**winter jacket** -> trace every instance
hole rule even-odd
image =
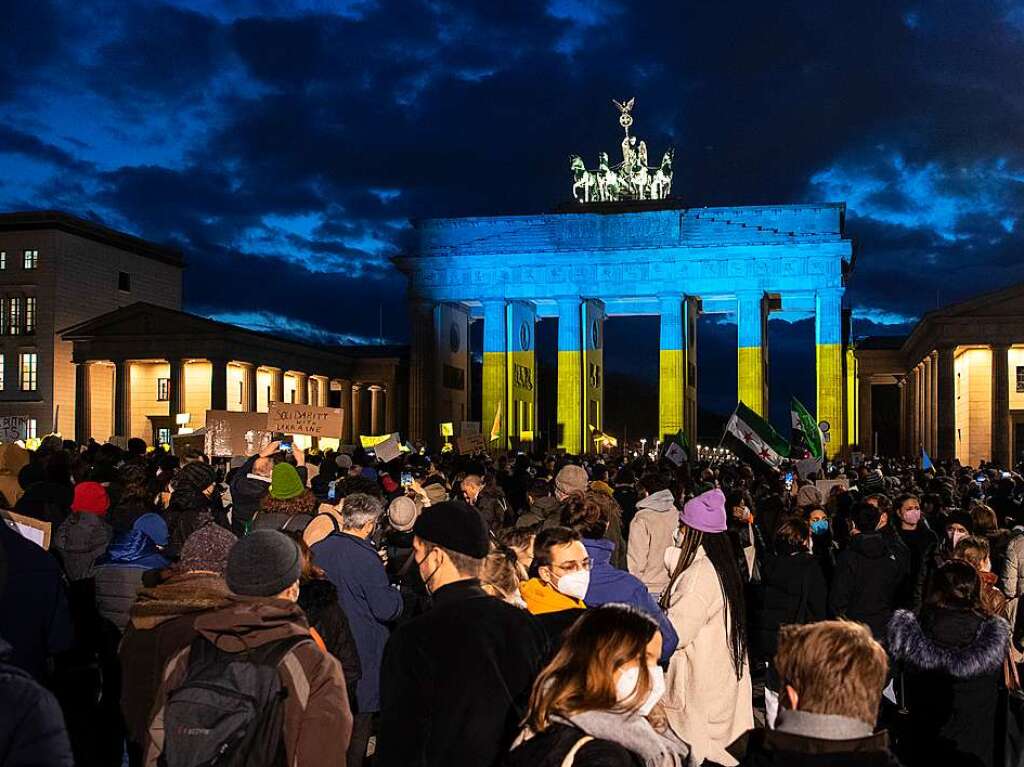
[[[188,537],[195,531],[214,520],[214,515],[209,499],[202,493],[184,489],[176,489],[172,494],[168,507],[164,515],[168,526],[171,547],[175,551],[180,551]]]
[[[285,690],[282,738],[289,765],[343,765],[352,729],[352,720],[340,665],[336,658],[320,649],[311,638],[294,646],[278,665],[282,686]],[[196,632],[224,652],[235,653],[298,636],[309,637],[309,628],[302,610],[297,604],[278,599],[236,597],[224,608],[199,616],[195,622]],[[164,672],[164,680],[157,693],[154,711],[162,709],[168,694],[181,685],[187,673],[190,647],[185,647],[171,658]],[[150,723],[144,762],[149,767],[157,766],[164,742],[163,719],[156,716]]]
[[[0,590],[0,634],[12,648],[7,661],[30,673],[38,680],[43,682],[48,658],[71,647],[74,638],[71,617],[63,575],[54,557],[0,521],[0,560],[6,557],[7,573],[6,587]]]
[[[24,671],[8,662],[13,648],[0,637],[0,713],[0,765],[7,767],[73,767],[74,760],[62,713],[54,696]]]
[[[897,594],[897,605],[907,609],[915,610],[920,608],[923,598],[928,566],[938,545],[938,538],[923,520],[915,530],[904,530],[897,525],[894,530],[908,551],[908,573],[901,584]]]
[[[561,503],[551,495],[539,497],[531,504],[530,509],[519,517],[515,524],[515,528],[529,528],[536,527],[541,530],[559,526],[561,522]]]
[[[619,506],[622,512],[622,523],[624,531],[628,532],[637,509],[638,497],[638,493],[635,487],[629,484],[617,484],[614,489],[613,493],[613,497]]]
[[[232,530],[238,535],[243,535],[247,523],[251,522],[259,508],[262,500],[269,493],[270,483],[270,477],[265,478],[252,474],[254,465],[260,455],[253,455],[232,475],[229,486],[232,502]]]
[[[816,559],[810,552],[804,551],[789,555],[773,557],[766,562],[763,577],[762,604],[756,609],[751,636],[751,651],[761,660],[771,660],[777,651],[778,633],[781,626],[791,624],[804,624],[824,620],[826,616],[827,602],[827,589],[823,575]]]
[[[183,573],[174,576],[154,587],[141,589],[134,604],[118,651],[122,673],[121,707],[129,742],[141,748],[145,739],[149,716],[167,663],[177,653],[190,645],[197,635],[194,626],[197,615],[224,607],[230,603],[230,593],[223,578],[217,574]]]
[[[994,745],[1001,732],[996,723],[1001,674],[1009,643],[1009,624],[1000,617],[986,617],[969,610],[935,608],[918,616],[903,610],[895,612],[889,627],[889,650],[895,664],[903,670],[906,706],[909,711],[907,730],[898,747],[898,755],[910,767],[943,764],[953,764],[974,767],[992,767],[995,758]]]
[[[909,569],[906,557],[900,551],[893,549],[880,533],[863,533],[852,537],[847,548],[839,554],[829,605],[830,615],[867,624],[875,638],[881,641],[885,639],[889,620],[893,614],[897,592]]]
[[[1000,586],[1009,599],[1013,599],[1024,596],[1024,535],[1018,535],[1009,541],[1002,571],[993,570],[1000,574]]]
[[[669,575],[664,565],[665,551],[673,545],[673,536],[679,528],[679,512],[671,492],[666,489],[652,494],[637,502],[635,515],[629,528],[627,562],[629,572],[638,578],[656,598],[668,585]]]
[[[566,724],[552,724],[546,729],[516,747],[505,760],[505,767],[562,767],[569,752],[586,734],[578,727]],[[644,761],[636,754],[616,743],[602,739],[591,739],[576,751],[574,765],[591,767],[644,767]]]
[[[57,529],[53,537],[52,546],[60,557],[68,580],[73,581],[81,580],[92,576],[95,562],[106,550],[112,538],[112,529],[107,522],[97,515],[89,513],[73,512]]]
[[[662,661],[667,661],[676,650],[678,639],[675,628],[641,581],[629,573],[615,568],[610,562],[614,545],[606,539],[584,539],[584,544],[592,563],[589,585],[583,602],[590,608],[608,603],[624,603],[633,605],[657,620],[660,626],[663,640]]]
[[[486,594],[475,579],[453,582],[433,592],[433,608],[397,629],[388,643],[381,674],[382,703],[375,761],[376,767],[490,767],[497,765],[512,743],[526,709],[529,695],[546,650],[544,632],[527,612]]]
[[[809,737],[765,729],[755,729],[746,733],[729,748],[730,753],[737,757],[741,767],[901,767],[900,762],[889,749],[888,733],[882,732],[864,738],[841,740],[834,740]]]
[[[317,630],[323,640],[328,651],[340,661],[347,688],[349,693],[350,702],[354,702],[356,685],[362,674],[358,651],[347,617],[339,605],[337,589],[328,579],[311,579],[301,583],[298,604],[304,611],[311,627]]]
[[[983,536],[988,540],[990,551],[990,559],[992,571],[1000,574],[1004,569],[1007,557],[1008,546],[1013,539],[1010,532],[1004,529],[1000,529],[987,533]]]
[[[358,649],[362,672],[357,688],[358,713],[368,713],[380,710],[380,677],[381,661],[389,633],[387,623],[397,618],[402,611],[403,603],[401,593],[390,585],[384,566],[372,544],[367,541],[346,533],[331,535],[311,548],[314,559],[337,589],[340,606],[347,617]]]
[[[537,578],[531,578],[520,585],[520,593],[530,614],[537,615],[573,609],[581,609],[586,606],[582,601],[563,594]]]
[[[100,615],[109,620],[121,631],[127,626],[130,612],[142,583],[142,576],[145,571],[163,569],[171,563],[160,554],[152,540],[141,531],[133,530],[114,538],[107,552],[97,560],[94,570],[96,604]]]
[[[678,648],[671,658],[666,677],[666,692],[662,702],[671,728],[678,737],[692,747],[697,763],[708,760],[724,765],[736,765],[736,761],[725,749],[753,725],[752,686],[748,659],[744,656],[742,674],[738,679],[732,660],[726,618],[733,621],[735,616],[729,616],[717,572],[701,545],[697,550],[693,562],[680,576],[672,587],[667,614],[678,634]],[[674,547],[666,556],[666,568],[675,570],[681,551]]]
[[[108,516],[108,521],[115,534],[126,532],[132,529],[136,520],[147,513],[154,511],[154,507],[152,503],[141,502],[137,501],[123,501],[111,509]]]
[[[304,528],[303,533],[303,540],[311,547],[333,533],[341,533],[343,524],[343,519],[339,510],[331,504],[323,503],[318,507],[318,511]]]

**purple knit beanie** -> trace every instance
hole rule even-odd
[[[702,532],[711,533],[724,532],[727,528],[726,521],[725,496],[720,489],[715,488],[695,497],[686,503],[680,515],[680,521],[689,527]]]

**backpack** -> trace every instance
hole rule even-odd
[[[284,703],[288,689],[282,685],[278,667],[283,658],[300,643],[312,641],[309,635],[287,638],[239,653],[225,652],[203,637],[198,637],[191,643],[186,676],[180,685],[168,694],[163,707],[154,717],[154,721],[163,720],[164,743],[157,763],[162,767],[242,767],[264,767],[287,764],[283,739]]]

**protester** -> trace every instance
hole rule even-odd
[[[491,550],[484,560],[480,576],[481,588],[489,595],[502,600],[517,607],[526,608],[525,603],[520,593],[520,580],[518,576],[515,552],[505,547],[498,547]]]
[[[414,547],[418,570],[433,599],[432,609],[398,628],[388,643],[381,672],[382,706],[374,767],[404,767],[413,763],[425,767],[490,767],[498,764],[513,742],[518,722],[525,713],[530,688],[539,670],[546,643],[544,633],[526,611],[489,596],[480,586],[479,575],[490,546],[487,528],[478,513],[464,504],[453,502],[431,506],[420,515],[414,527]]]
[[[554,481],[555,498],[562,504],[561,525],[565,525],[566,506],[575,496],[582,496],[601,509],[602,516],[606,521],[605,532],[600,536],[609,542],[610,564],[621,571],[626,569],[626,545],[624,541],[621,511],[613,498],[606,494],[593,491],[588,488],[589,476],[583,467],[568,463],[557,474]]]
[[[933,558],[938,542],[938,538],[922,517],[921,505],[918,496],[909,493],[897,497],[894,503],[896,514],[892,521],[897,534],[909,553],[908,571],[897,596],[897,604],[910,609],[918,609],[922,601],[928,564]]]
[[[121,486],[117,504],[109,511],[109,521],[115,534],[127,532],[132,529],[136,520],[143,515],[150,513],[154,510],[153,498],[150,492],[148,471],[144,465],[136,464],[131,464],[123,467],[120,474]]]
[[[280,449],[280,441],[272,441],[258,453],[248,457],[230,477],[229,486],[233,506],[232,511],[232,530],[238,535],[244,535],[251,526],[252,521],[259,509],[262,501],[269,491],[274,465],[272,458]]]
[[[283,462],[274,466],[268,493],[262,497],[258,511],[253,520],[253,529],[268,529],[302,533],[312,520],[318,505],[312,491],[307,489],[302,478],[296,468],[289,463]]]
[[[130,531],[115,535],[106,553],[97,559],[94,570],[96,604],[101,616],[111,622],[120,631],[124,630],[129,620],[129,614],[138,592],[142,585],[144,572],[148,570],[161,570],[171,564],[163,552],[169,541],[167,526],[162,517],[154,513],[148,513],[137,518]]]
[[[209,465],[201,461],[193,461],[183,466],[175,476],[173,482],[173,489],[165,515],[170,533],[170,544],[175,551],[179,551],[184,542],[193,532],[215,519],[210,501],[213,492],[216,474]]]
[[[665,690],[664,672],[657,663],[661,653],[661,635],[657,623],[643,612],[624,605],[607,605],[590,610],[570,629],[558,654],[541,672],[533,688],[520,742],[506,760],[507,767],[544,767],[571,764],[583,765],[683,767],[694,763],[688,746],[666,727],[663,715],[656,708]]]
[[[373,733],[373,716],[381,708],[380,693],[381,662],[389,633],[388,623],[395,620],[402,612],[403,600],[399,591],[391,587],[384,565],[371,539],[382,513],[381,504],[377,499],[365,494],[347,495],[341,510],[343,521],[341,533],[332,534],[310,548],[316,562],[336,588],[341,609],[347,617],[356,642],[362,673],[358,683],[351,744],[347,758],[349,767],[359,767],[365,758],[368,741]]]
[[[645,496],[636,503],[636,512],[629,527],[627,563],[629,572],[639,579],[657,600],[668,583],[668,575],[664,566],[665,552],[673,545],[673,537],[678,528],[678,509],[667,482],[658,474],[649,474],[642,478],[641,484],[646,492]]]
[[[671,577],[660,602],[678,634],[678,647],[669,664],[664,705],[669,724],[676,735],[691,746],[698,763],[704,760],[723,765],[735,765],[736,761],[725,748],[753,725],[752,688],[748,657],[744,585],[726,529],[725,497],[721,490],[712,489],[687,502],[680,516],[680,526],[676,544],[666,554],[665,562]]]
[[[546,480],[538,478],[533,481],[528,490],[529,509],[520,515],[515,524],[517,528],[524,528],[543,529],[560,525],[561,503],[552,495],[551,484]]]
[[[220,747],[227,739],[240,756],[261,748],[263,754],[276,752],[281,745],[287,765],[344,764],[352,723],[340,663],[312,640],[304,614],[297,604],[302,558],[297,543],[278,531],[258,530],[238,541],[230,551],[225,576],[233,596],[225,607],[198,616],[194,625],[201,639],[175,654],[168,663],[153,708],[144,762],[152,767],[164,760],[177,760],[176,753],[188,754],[193,764],[224,757]],[[253,666],[262,662],[276,667],[272,683],[265,681],[240,688],[255,672],[217,673],[232,663]],[[256,708],[242,708],[226,693],[230,690],[256,698]],[[261,716],[264,706],[277,706],[278,716]],[[225,691],[219,699],[212,696],[211,684]],[[269,697],[278,684],[287,694]],[[237,718],[223,717],[224,710],[231,710]]]

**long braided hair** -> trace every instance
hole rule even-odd
[[[681,529],[682,537],[680,544],[681,553],[668,585],[660,600],[660,605],[665,611],[670,607],[675,586],[680,577],[693,563],[699,549],[703,547],[705,554],[713,566],[717,574],[725,606],[723,613],[733,666],[737,679],[742,679],[747,651],[746,616],[743,579],[738,569],[733,546],[726,533],[705,533],[683,525]]]

